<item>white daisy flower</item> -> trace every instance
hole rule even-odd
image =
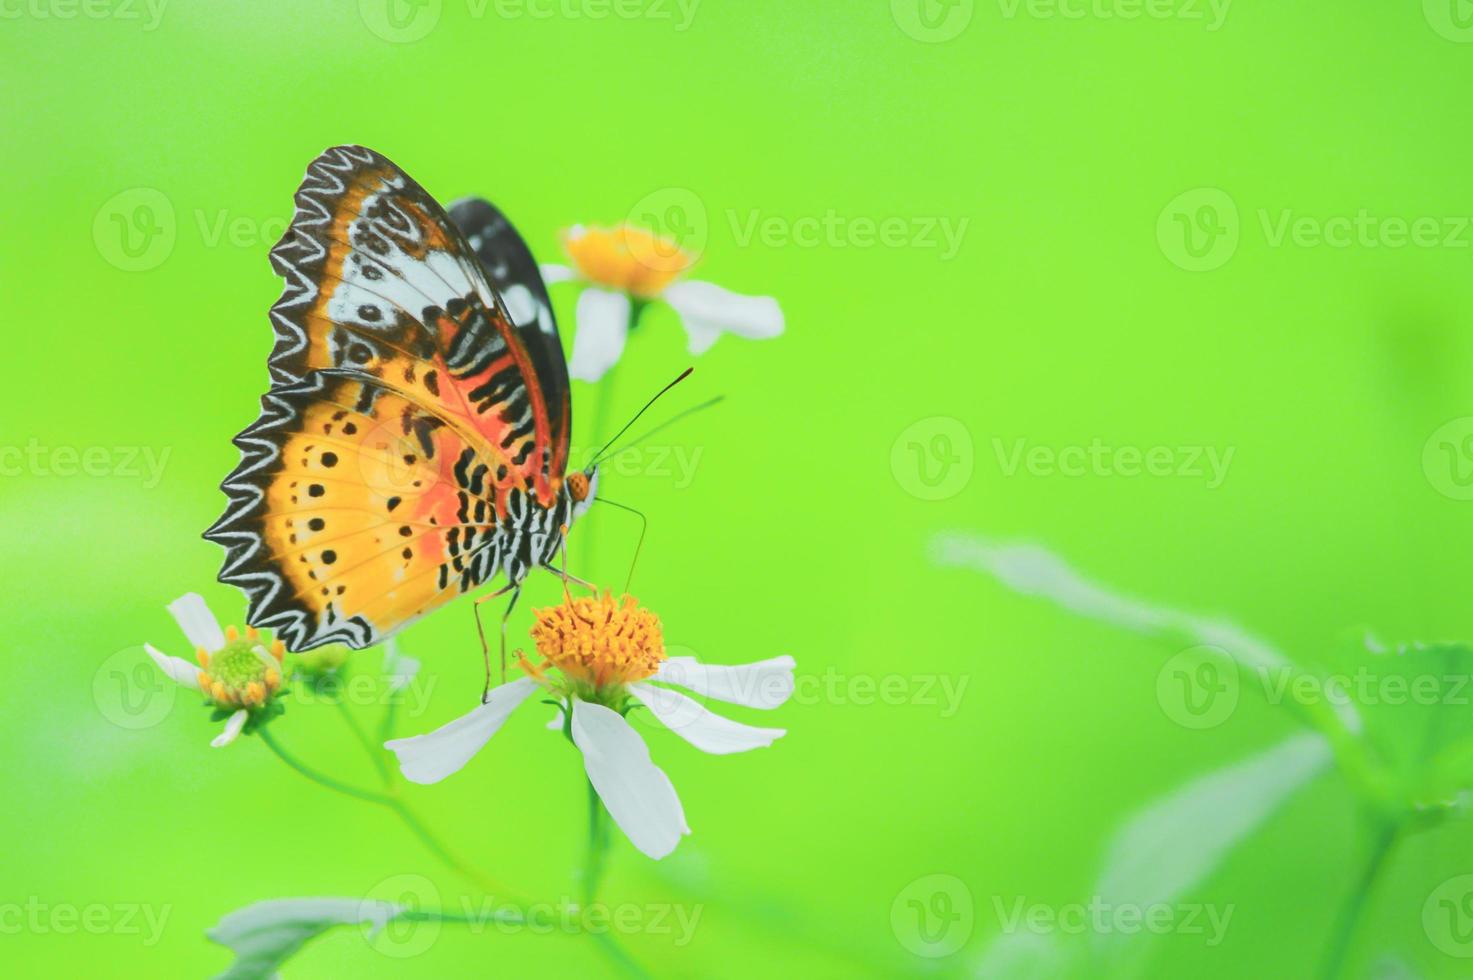
[[[537,621],[532,633],[542,665],[520,659],[527,676],[492,689],[485,704],[429,734],[386,742],[408,780],[423,784],[436,783],[462,768],[486,744],[515,709],[539,691],[553,695],[565,710],[558,729],[565,731],[582,753],[587,776],[614,820],[638,850],[656,860],[670,854],[690,829],[676,791],[666,774],[651,761],[648,748],[624,716],[641,704],[659,721],[699,749],[712,754],[729,754],[767,746],[786,733],[783,729],[746,726],[710,712],[697,701],[665,685],[678,685],[703,696],[758,709],[775,709],[792,695],[794,660],[789,655],[740,666],[706,665],[691,657],[666,658],[659,619],[627,596],[619,604],[607,595],[569,599],[557,607],[534,610]]]
[[[676,310],[687,332],[689,353],[696,356],[708,350],[724,332],[752,339],[768,339],[782,334],[785,324],[782,310],[774,297],[741,295],[705,281],[676,281],[696,261],[675,243],[637,227],[623,224],[610,228],[576,226],[565,234],[563,244],[572,265],[547,264],[540,267],[546,282],[580,281],[586,285],[578,299],[573,350],[569,368],[571,376],[591,383],[599,380],[621,357],[630,328],[648,304],[661,300]]]
[[[235,709],[227,719],[223,732],[210,743],[214,748],[224,747],[236,739],[254,711],[265,707],[281,685],[281,663],[285,648],[279,639],[268,648],[254,628],[247,628],[243,637],[234,626],[222,629],[199,594],[189,593],[169,604],[168,608],[188,640],[196,649],[196,663],[165,654],[145,642],[145,651],[164,674],[180,685],[199,691],[222,710]]]

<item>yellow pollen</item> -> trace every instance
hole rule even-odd
[[[207,693],[211,691],[213,682],[208,673],[202,671],[197,674],[197,680],[201,690]]]
[[[569,677],[601,688],[634,682],[655,674],[665,657],[661,625],[657,615],[639,607],[635,598],[626,595],[617,603],[608,592],[599,597],[566,598],[559,606],[533,610],[536,621],[531,633],[539,654]]]
[[[268,669],[265,676],[265,683],[268,690],[274,693],[279,687],[281,678],[279,672],[274,669]]]
[[[264,703],[267,694],[265,686],[260,681],[254,681],[248,684],[244,700],[249,704],[259,704]]]
[[[198,647],[196,650],[196,658],[201,667],[208,668],[209,664],[209,653],[202,647]]]
[[[230,703],[229,695],[225,687],[218,681],[214,681],[211,686],[210,691],[212,699],[219,703],[226,704]]]
[[[248,626],[245,631],[245,635],[247,639],[253,640],[259,638],[259,632],[256,628]]]
[[[283,641],[278,639],[273,641],[270,647],[270,653],[279,663],[283,660],[285,649]]]
[[[574,228],[564,236],[564,249],[582,276],[595,284],[627,292],[644,299],[654,298],[694,263],[694,258],[670,240],[633,226],[621,224],[613,228]]]
[[[225,627],[225,637],[227,642],[235,642],[239,637],[239,630],[233,625]]]

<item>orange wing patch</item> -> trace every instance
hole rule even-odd
[[[209,533],[232,552],[225,574],[246,584],[251,603],[250,622],[278,630],[293,650],[336,641],[360,647],[394,632],[457,595],[479,586],[502,568],[512,537],[496,515],[517,509],[517,488],[498,487],[489,480],[494,464],[478,454],[459,427],[373,379],[337,371],[323,371],[301,384],[276,389],[264,398],[265,416],[236,440],[251,467],[228,486],[238,503]]]

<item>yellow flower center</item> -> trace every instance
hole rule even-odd
[[[201,691],[221,707],[233,708],[240,707],[253,708],[263,706],[281,685],[281,662],[285,648],[280,639],[272,643],[268,655],[255,628],[248,628],[243,638],[233,625],[225,630],[226,645],[212,654],[199,647],[195,654],[202,669],[198,675]]]
[[[658,617],[639,606],[633,597],[626,595],[617,603],[607,591],[603,596],[567,599],[559,606],[533,610],[536,621],[531,633],[539,655],[570,678],[599,689],[635,682],[653,675],[665,659],[662,631]]]
[[[676,278],[694,263],[694,259],[673,241],[637,227],[621,224],[611,229],[578,227],[571,230],[564,237],[564,248],[582,277],[597,285],[627,292],[639,298],[649,299],[658,295]]]

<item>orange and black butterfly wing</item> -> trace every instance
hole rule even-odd
[[[502,571],[521,575],[557,526],[566,457],[568,414],[551,412],[531,352],[467,243],[433,198],[388,160],[362,147],[337,147],[314,160],[299,191],[293,222],[270,256],[286,287],[270,314],[278,336],[269,363],[275,387],[262,398],[262,417],[237,437],[242,462],[222,485],[231,504],[205,536],[225,546],[227,554],[220,578],[247,591],[250,624],[277,629],[294,651],[339,641],[359,648],[377,642],[436,606]]]

